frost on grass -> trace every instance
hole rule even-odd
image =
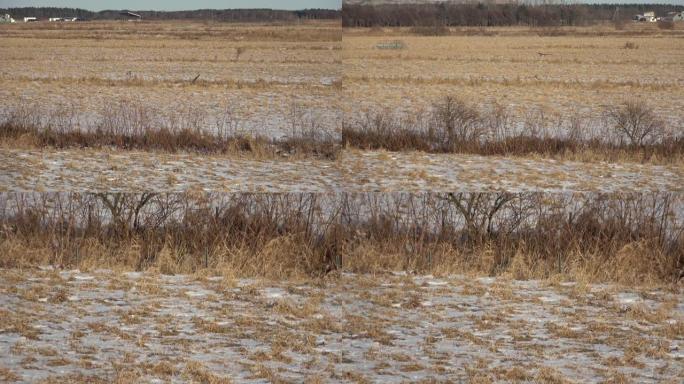
[[[320,380],[326,382],[372,381],[399,382],[426,380],[476,381],[597,382],[608,380],[644,382],[680,382],[684,377],[683,335],[684,307],[680,293],[657,289],[625,290],[612,286],[489,279],[400,275],[370,276],[346,274],[325,280],[273,282],[217,277],[162,276],[144,273],[119,274],[101,270],[92,273],[47,271],[24,272],[0,270],[0,379],[21,382],[73,380],[85,382],[138,381],[251,382]]]
[[[353,192],[386,191],[421,192],[426,190],[454,192],[461,191],[498,191],[521,192],[530,191],[563,192],[570,191],[617,192],[683,191],[684,186],[684,171],[683,167],[634,164],[591,163],[525,158],[488,157],[452,154],[398,153],[375,151],[344,151],[336,161],[312,158],[257,158],[201,155],[189,153],[176,154],[132,151],[86,150],[33,150],[0,148],[0,190],[9,191],[152,191],[179,192],[195,189],[210,191],[245,192],[315,192],[346,191]]]

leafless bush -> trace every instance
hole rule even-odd
[[[676,282],[684,271],[684,226],[678,213],[684,208],[682,198],[671,194],[553,195],[538,193],[487,193],[429,194],[285,194],[281,195],[241,194],[0,194],[0,267],[28,266],[49,263],[67,266],[127,267],[137,269],[160,268],[173,273],[188,273],[207,268],[229,268],[237,275],[279,277],[298,275],[319,276],[339,268],[360,272],[378,272],[386,270],[416,270],[424,272],[451,273],[475,272],[489,274],[514,273],[520,278],[541,278],[560,273],[575,278],[603,281],[619,281],[631,284]]]
[[[443,100],[437,103],[433,107],[433,114],[436,128],[447,135],[445,139],[452,148],[463,143],[467,143],[479,140],[485,133],[481,117],[478,110],[459,99],[452,96],[446,96]]]
[[[623,49],[638,49],[639,47],[636,43],[632,42],[626,42],[623,47]]]
[[[640,147],[654,144],[663,137],[665,128],[664,123],[655,113],[652,108],[639,101],[630,101],[617,108],[613,108],[608,111],[609,120],[610,119],[615,131],[619,134],[627,137],[632,145]]]
[[[450,30],[447,26],[441,25],[432,25],[428,26],[415,26],[410,29],[410,33],[422,36],[445,36],[450,34]]]
[[[68,148],[73,147],[112,147],[139,150],[157,150],[170,152],[187,151],[211,153],[249,152],[259,155],[312,155],[330,159],[335,158],[339,149],[339,140],[321,128],[319,121],[320,117],[313,115],[297,115],[291,126],[292,134],[286,138],[272,139],[240,131],[240,121],[228,107],[224,113],[213,121],[208,120],[205,112],[196,108],[188,107],[173,114],[165,115],[156,110],[140,105],[121,102],[109,105],[102,110],[97,121],[84,128],[79,127],[74,109],[66,106],[43,116],[37,108],[17,108],[0,121],[0,140],[14,140],[42,147]]]
[[[684,154],[684,133],[664,135],[665,126],[651,111],[644,116],[651,118],[649,125],[645,120],[639,120],[637,127],[642,130],[647,128],[648,134],[634,136],[641,144],[635,145],[629,141],[625,143],[626,136],[622,130],[615,128],[618,120],[628,122],[624,117],[629,115],[624,107],[610,109],[603,119],[588,118],[578,114],[567,118],[549,116],[542,111],[532,111],[521,121],[514,119],[506,108],[499,105],[477,108],[453,97],[446,97],[433,104],[428,113],[416,112],[410,119],[388,110],[368,111],[357,117],[352,116],[345,119],[342,129],[342,145],[365,149],[384,149],[394,151],[417,150],[435,153],[467,153],[483,155],[518,155],[537,154],[552,156],[578,155],[593,159],[602,158],[610,161],[627,157],[636,161],[646,161],[652,158],[662,161],[679,161]]]

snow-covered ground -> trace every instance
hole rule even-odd
[[[626,289],[608,285],[589,285],[563,282],[513,281],[502,278],[440,277],[391,274],[376,276],[345,274],[320,280],[275,282],[202,276],[164,276],[147,273],[90,272],[42,270],[32,271],[0,270],[0,379],[4,381],[138,382],[273,382],[280,379],[293,382],[382,382],[453,381],[604,382],[681,382],[684,378],[684,304],[681,293],[662,289]]]
[[[547,159],[492,157],[450,154],[400,153],[376,151],[344,151],[336,162],[311,158],[297,159],[251,159],[247,157],[236,157],[107,150],[92,150],[16,149],[0,148],[0,191],[153,191],[176,192],[191,190],[242,192],[262,192],[399,191],[403,192],[444,191],[451,192],[476,191],[615,192],[684,191],[684,168],[677,166],[659,166],[630,163],[576,162]]]

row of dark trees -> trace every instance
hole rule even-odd
[[[658,15],[665,15],[668,11],[684,11],[684,6],[657,4],[548,4],[541,5],[517,4],[492,4],[476,3],[468,4],[446,3],[433,3],[429,4],[406,4],[364,5],[344,4],[342,15],[344,27],[365,27],[382,26],[387,27],[440,26],[511,26],[518,25],[541,26],[557,26],[561,25],[574,26],[588,25],[603,21],[627,20],[646,11],[654,11]]]
[[[309,9],[292,11],[286,10],[258,9],[229,9],[223,10],[205,9],[203,10],[179,11],[134,11],[147,20],[176,20],[180,19],[201,20],[211,20],[228,22],[291,21],[302,19],[339,19],[342,11],[326,9]],[[22,8],[12,8],[0,9],[0,14],[9,14],[16,19],[21,19],[25,17],[36,17],[40,19],[45,19],[53,17],[76,17],[88,20],[115,20],[121,18],[119,10],[106,10],[98,12],[94,12],[82,9],[47,7],[26,7]]]

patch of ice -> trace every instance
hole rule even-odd
[[[130,279],[140,279],[143,275],[143,273],[141,272],[127,272],[123,275]]]
[[[280,288],[274,287],[270,287],[263,290],[263,294],[265,297],[273,299],[278,298],[282,298],[288,294],[286,291]]]
[[[560,301],[560,297],[551,295],[549,296],[540,296],[538,299],[541,301],[545,303],[552,303]]]
[[[624,293],[619,293],[616,295],[616,299],[619,303],[624,304],[630,304],[638,302],[641,302],[642,300],[638,294],[632,293],[622,292]]]
[[[448,282],[441,280],[434,280],[432,281],[428,281],[427,284],[431,286],[444,286],[448,285]]]
[[[186,291],[185,294],[186,295],[190,297],[204,297],[208,294],[206,292],[200,291]]]

